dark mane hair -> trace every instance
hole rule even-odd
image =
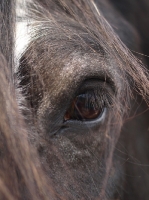
[[[126,74],[126,77],[134,83],[132,86],[144,99],[148,98],[147,91],[148,93],[147,84],[148,81],[147,76],[147,71],[141,62],[132,54],[115,33],[110,25],[105,19],[99,9],[96,5],[94,1],[84,1],[82,0],[78,2],[73,1],[55,0],[57,1],[47,0],[42,1],[38,0],[35,0],[28,5],[29,11],[28,13],[30,18],[33,20],[32,27],[32,37],[39,39],[38,44],[43,42],[45,44],[47,39],[54,44],[54,48],[55,52],[60,47],[59,53],[59,57],[62,51],[62,57],[66,58],[64,54],[69,54],[77,48],[85,49],[88,51],[89,49],[94,52],[111,55],[115,55],[117,61],[119,65],[120,70]],[[64,43],[68,43],[70,47],[68,50],[64,47]],[[143,72],[140,77],[141,70]],[[45,38],[42,38],[44,33]],[[37,29],[37,25],[39,26]]]
[[[53,69],[55,64],[59,65],[67,61],[69,55],[78,51],[84,54],[91,53],[94,57],[100,56],[105,59],[114,58],[118,69],[119,78],[124,86],[124,91],[117,91],[117,100],[118,117],[117,129],[120,129],[125,119],[128,110],[129,101],[134,98],[132,94],[136,93],[140,95],[148,106],[149,103],[149,87],[148,72],[141,62],[134,56],[122,42],[108,22],[105,19],[93,0],[32,0],[27,6],[29,12],[26,17],[30,18],[31,33],[32,39],[20,61],[22,69],[18,73],[21,78],[19,81],[22,88],[23,94],[27,96],[26,99],[32,101],[32,105],[40,101],[40,97],[33,98],[30,91],[32,80],[37,89],[34,94],[40,93],[42,97],[42,81],[40,81],[40,72],[36,62],[36,56],[40,54],[44,56],[44,49],[49,50],[49,58],[45,58],[45,61],[41,60],[41,66],[47,62],[51,62]],[[54,188],[54,184],[44,171],[40,163],[40,159],[34,147],[28,140],[28,136],[32,134],[30,129],[19,109],[16,94],[16,89],[14,83],[14,63],[13,59],[14,55],[14,44],[15,6],[14,1],[7,1],[3,0],[0,4],[1,17],[0,48],[0,114],[1,112],[0,124],[0,198],[13,200],[20,199],[69,199],[69,194],[65,190],[66,196],[64,198],[59,195]],[[120,135],[114,135],[110,137],[110,141],[107,145],[108,151],[106,169],[106,174],[103,182],[103,190],[100,199],[103,199],[109,174],[109,170],[113,157],[114,145]],[[32,74],[31,79],[28,77],[31,70]],[[36,76],[34,80],[34,70],[36,70]],[[30,82],[27,87],[25,82]],[[29,66],[26,71],[25,65]],[[35,65],[34,69],[31,67]]]

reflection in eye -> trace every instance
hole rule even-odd
[[[99,101],[94,93],[93,92],[91,93],[87,93],[78,95],[73,101],[70,107],[66,113],[64,117],[65,122],[66,121],[71,120],[75,120],[86,121],[93,120],[97,118],[101,115],[102,115],[104,108],[102,103],[102,107],[101,105],[101,101],[99,104]]]

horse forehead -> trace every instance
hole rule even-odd
[[[52,79],[52,83],[53,82],[51,86],[54,85],[58,86],[56,92],[59,93],[59,92],[69,88],[69,86],[76,84],[76,85],[83,81],[83,80],[93,78],[97,78],[103,80],[111,80],[108,82],[113,82],[113,86],[114,84],[118,89],[122,88],[122,81],[120,81],[120,77],[122,77],[121,70],[119,66],[119,64],[117,60],[114,56],[106,54],[105,57],[101,56],[100,53],[89,53],[83,54],[78,51],[77,53],[76,51],[69,55],[67,59],[63,61],[63,59],[59,66],[57,63],[53,66],[52,67],[50,62],[46,67],[50,70],[45,71],[47,79],[44,80],[47,81],[47,84],[51,82]],[[53,79],[52,77],[57,77]]]
[[[57,93],[68,88],[68,85],[73,83],[75,82],[79,82],[80,79],[84,78],[91,76],[109,76],[114,80],[112,81],[117,82],[117,87],[121,86],[120,85],[118,79],[118,65],[114,59],[110,58],[109,59],[107,54],[105,57],[100,55],[100,53],[97,54],[91,53],[82,54],[76,51],[71,54],[71,56],[68,56],[68,60],[66,60],[63,64],[63,59],[61,63],[62,64],[56,65],[58,64],[54,63],[54,57],[52,61],[53,62],[43,63],[45,67],[38,65],[37,67],[41,73],[41,71],[48,78],[43,81],[43,82],[48,85],[52,85],[50,86],[52,87],[47,87],[52,90],[55,85],[60,85],[60,87],[56,87],[57,89]],[[16,49],[16,56],[18,60],[21,56],[21,54],[25,49],[31,39],[30,34],[30,30],[28,29],[28,25],[27,21],[22,20],[17,22],[17,28]],[[117,15],[116,15],[112,12],[115,12],[110,8],[112,7],[108,7],[108,9],[100,4],[101,1],[99,0],[99,5],[97,4],[99,6],[103,13],[105,17],[107,17],[109,21],[110,19],[106,13],[111,12],[110,16],[113,16],[113,22],[111,19],[111,23],[115,23],[115,19]],[[48,51],[45,56],[50,58],[50,55],[47,55]],[[39,58],[37,58],[37,60],[42,60]],[[104,9],[106,9],[106,12],[104,12]],[[63,51],[59,53],[63,54]],[[51,80],[54,82],[51,84]],[[54,78],[51,79],[52,75]],[[120,26],[120,24],[117,25]]]

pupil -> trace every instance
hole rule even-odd
[[[74,120],[87,121],[96,119],[103,111],[103,109],[98,107],[97,105],[97,101],[93,94],[82,94],[80,95],[78,95],[73,101],[70,107],[66,113],[64,117],[64,119],[65,121],[70,120]]]

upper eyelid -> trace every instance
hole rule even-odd
[[[95,78],[91,77],[93,78],[89,78],[82,81],[76,89],[75,95],[79,95],[79,93],[82,93],[86,91],[87,90],[91,89],[91,90],[95,88],[99,90],[105,90],[105,92],[108,88],[111,92],[111,95],[112,93],[115,97],[117,93],[116,90],[113,80],[111,83],[110,79],[106,79],[106,80],[102,77],[103,78],[99,77],[93,77]]]
[[[94,96],[100,97],[104,97],[102,96],[109,98],[110,96],[111,100],[115,95],[116,97],[116,93],[114,89],[113,91],[113,87],[110,86],[112,85],[108,83],[100,80],[96,80],[97,86],[95,83],[95,85],[91,83],[90,85],[86,84],[79,88],[76,94],[76,96],[82,93],[88,93],[88,91],[90,91],[96,95]]]

